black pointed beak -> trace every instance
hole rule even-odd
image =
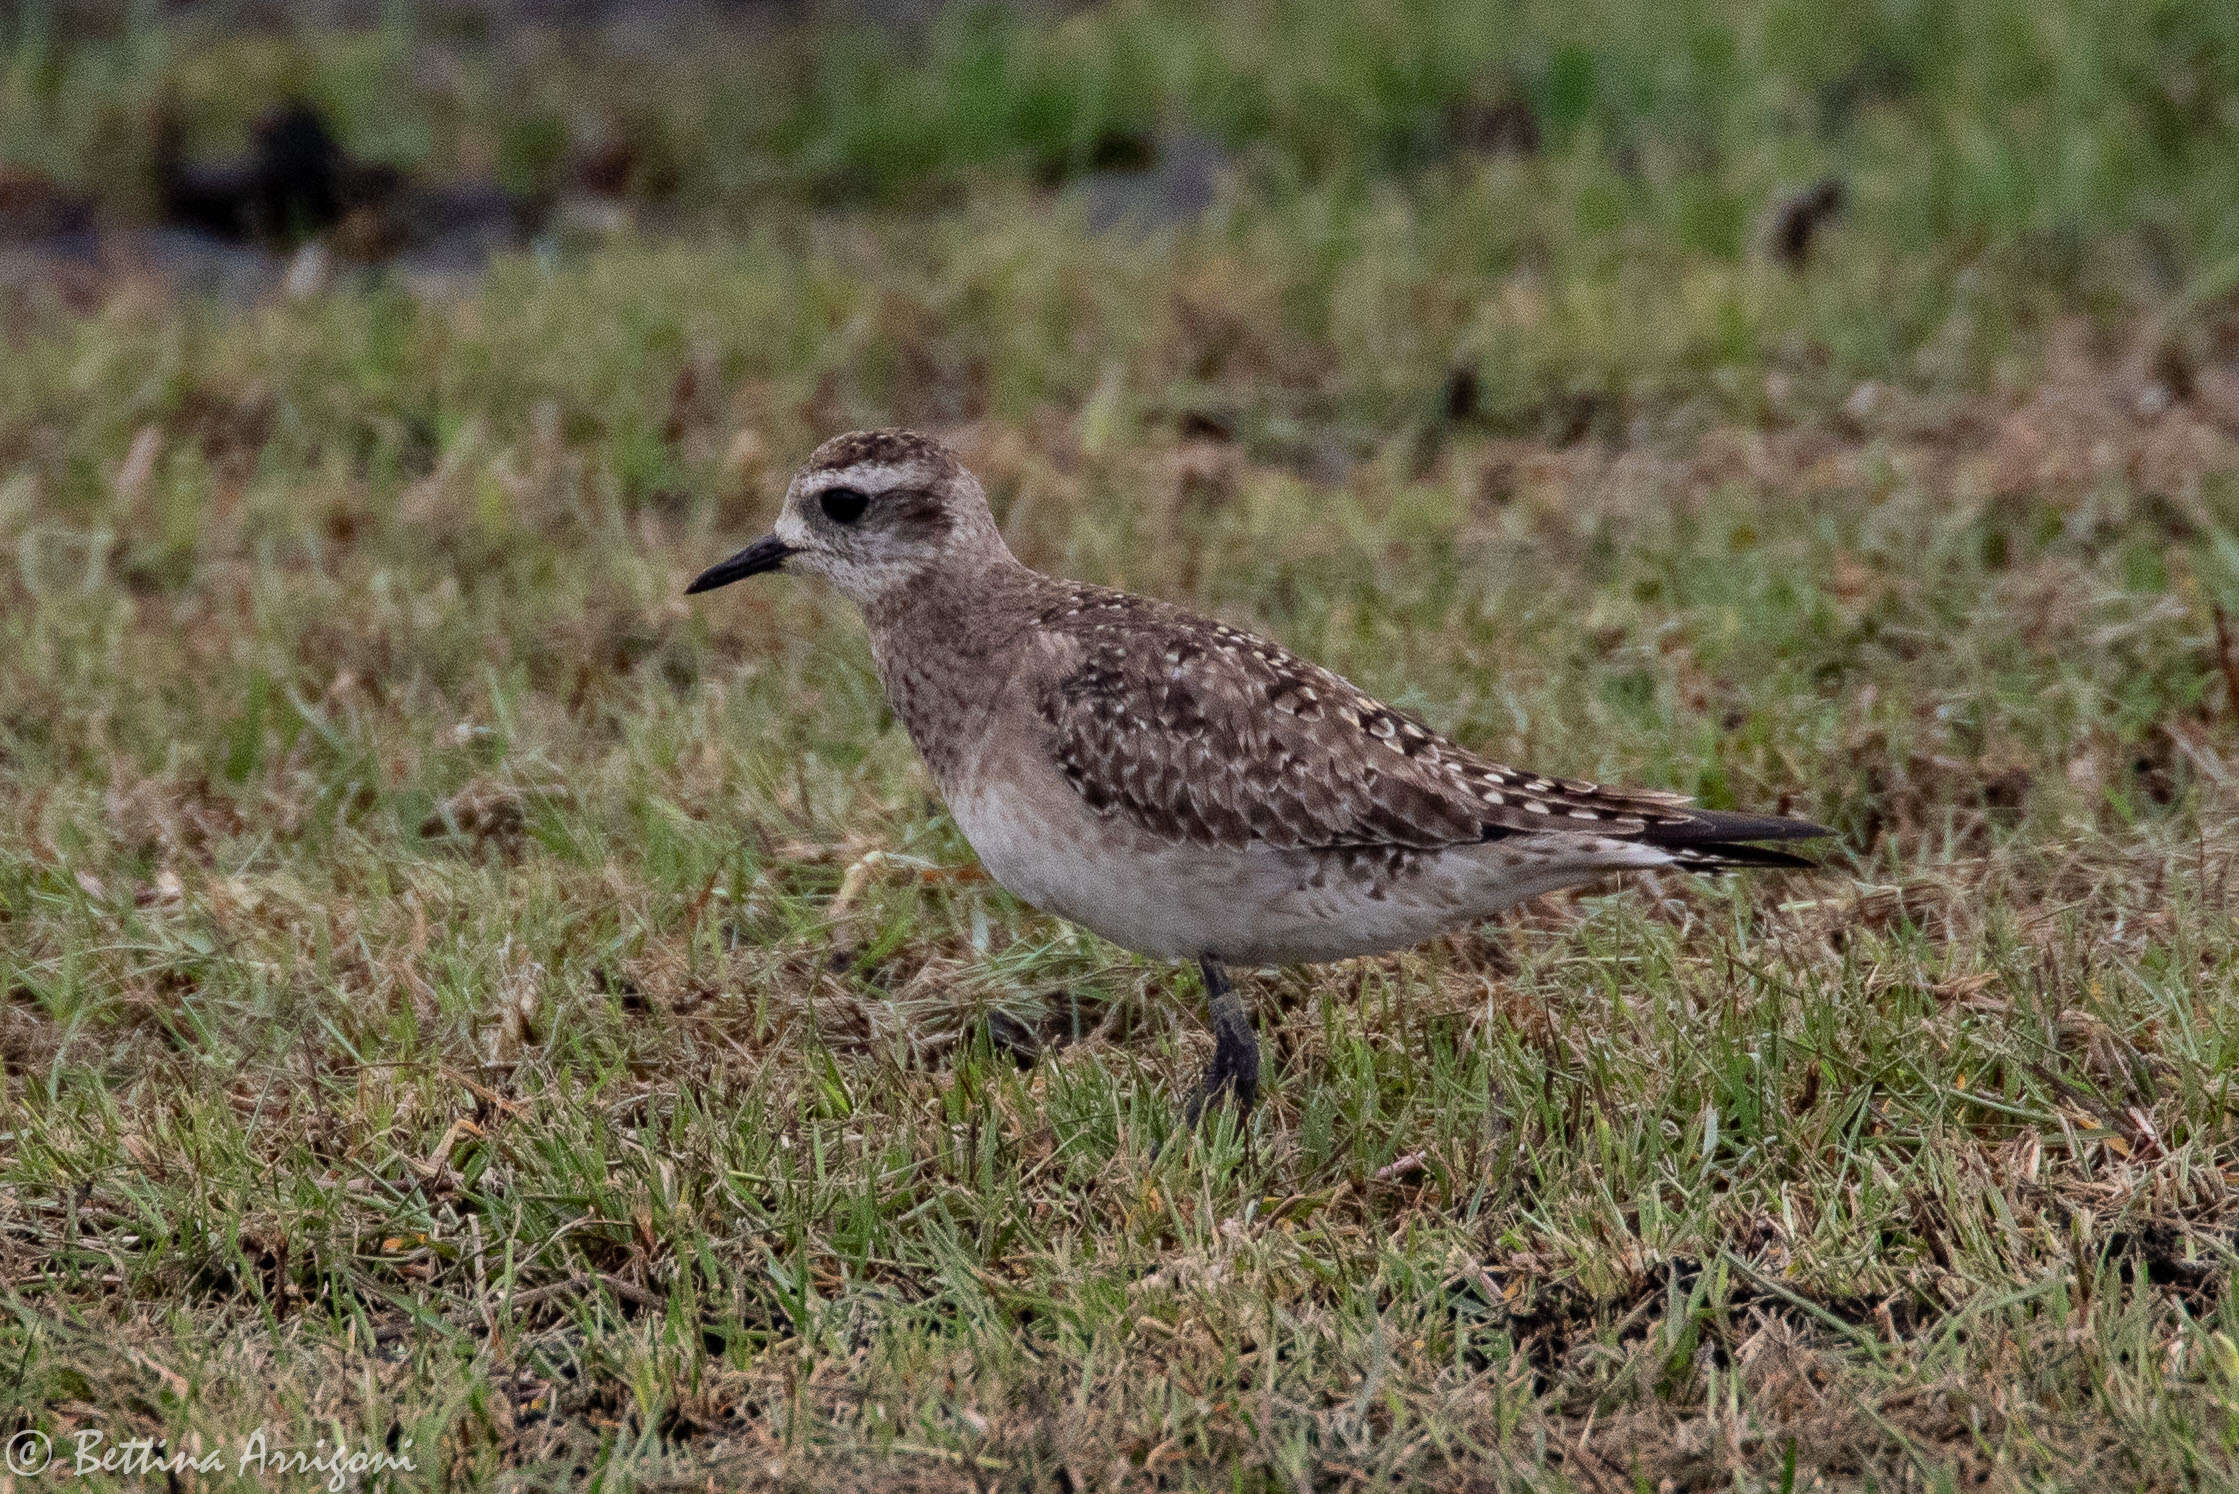
[[[794,549],[773,534],[762,538],[725,560],[705,570],[687,586],[685,595],[694,595],[724,586],[757,574],[778,570]]]

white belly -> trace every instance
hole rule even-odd
[[[1125,825],[1099,818],[1078,803],[1029,805],[1019,793],[990,788],[955,797],[950,811],[990,877],[1022,901],[1076,923],[1121,946],[1155,958],[1193,957],[1204,952],[1208,921],[1217,917],[1215,892],[1224,888],[1228,901],[1249,893],[1238,885],[1246,869],[1211,861],[1206,851],[1154,842]],[[1071,790],[1057,782],[1057,790],[1072,799]]]
[[[1320,852],[1207,847],[1156,840],[1119,818],[1097,817],[1053,774],[1047,792],[979,788],[950,799],[951,813],[991,877],[1015,896],[1138,953],[1155,958],[1211,957],[1240,965],[1279,965],[1337,960],[1410,946],[1536,895],[1588,881],[1628,864],[1648,867],[1669,861],[1664,854],[1634,843],[1579,837],[1524,837],[1415,856],[1398,865]]]

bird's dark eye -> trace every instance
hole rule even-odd
[[[861,518],[870,502],[867,495],[858,490],[841,487],[825,490],[819,497],[820,507],[825,517],[836,524],[851,525]]]

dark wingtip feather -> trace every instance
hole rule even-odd
[[[1649,844],[1671,849],[1694,847],[1723,850],[1736,843],[1814,839],[1830,836],[1833,832],[1815,823],[1793,818],[1690,809],[1681,818],[1651,823],[1641,837]]]
[[[1688,870],[1711,872],[1734,868],[1770,868],[1811,869],[1819,863],[1807,857],[1753,842],[1809,840],[1832,834],[1827,828],[1804,820],[1718,811],[1688,810],[1686,818],[1651,824],[1642,838],[1650,844],[1671,851]]]

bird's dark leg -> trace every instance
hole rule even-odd
[[[1219,963],[1210,956],[1202,956],[1199,963],[1207,992],[1209,1023],[1216,1041],[1213,1059],[1185,1111],[1188,1124],[1195,1126],[1210,1103],[1220,1098],[1224,1089],[1232,1093],[1240,1117],[1250,1111],[1256,1100],[1259,1077],[1259,1052],[1246,1006],[1229,981]]]

